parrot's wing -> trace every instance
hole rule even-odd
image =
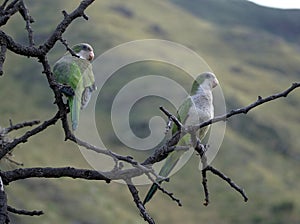
[[[159,175],[163,177],[167,177],[171,172],[177,164],[181,157],[183,153],[183,151],[173,151],[173,152],[169,154],[166,160],[159,173]],[[190,109],[193,105],[193,103],[191,97],[188,97],[182,104],[179,108],[177,112],[177,117],[182,124],[184,125],[186,120],[187,120]],[[153,184],[147,194],[145,198],[143,203],[145,204],[149,201],[150,201],[153,196],[156,192],[158,188],[157,184]],[[181,139],[178,144],[179,145],[187,145],[189,140],[189,137],[190,136],[186,135],[181,138]],[[172,131],[173,135],[178,129],[178,126],[174,125]],[[162,180],[158,180],[158,183],[162,183]],[[189,153],[187,154],[191,155],[190,151],[188,151]]]
[[[180,122],[184,125],[189,115],[188,115],[190,110],[193,105],[192,98],[190,96],[185,99],[185,100],[180,106],[177,112],[177,117]],[[179,128],[175,125],[174,124],[172,131],[173,135],[178,129]]]
[[[74,90],[75,94],[74,96],[68,97],[69,101],[69,105],[71,114],[72,128],[75,131],[78,125],[80,109],[81,105],[81,98],[83,90],[82,70],[78,63],[77,64],[78,60],[74,59],[74,57],[67,55],[63,57],[54,65],[53,72],[56,79],[59,83],[66,84],[70,86]]]
[[[81,70],[75,60],[73,60],[71,56],[65,56],[55,63],[53,70],[54,75],[56,79],[59,83],[66,84],[72,87],[73,90],[75,91],[78,85],[81,80],[82,76]]]
[[[85,108],[87,105],[91,97],[93,91],[94,91],[97,89],[95,85],[95,80],[92,68],[92,64],[87,61],[80,61],[80,66],[82,70],[83,75],[82,77],[83,81],[83,85],[84,89],[82,93],[81,100],[81,109]]]

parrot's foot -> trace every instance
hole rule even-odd
[[[69,86],[65,85],[60,85],[59,88],[60,91],[65,95],[69,97],[74,96],[75,94],[74,90]]]
[[[209,144],[204,144],[204,149],[203,150],[205,154],[208,150],[210,146]]]
[[[165,135],[167,135],[168,134],[172,127],[173,122],[170,118],[167,123],[166,128]]]

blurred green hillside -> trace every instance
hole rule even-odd
[[[92,44],[97,56],[118,45],[133,40],[153,38],[173,41],[189,47],[205,59],[220,81],[226,101],[228,110],[246,105],[256,100],[258,95],[265,96],[284,90],[292,83],[300,80],[299,25],[300,10],[287,11],[274,9],[266,9],[243,0],[187,0],[156,1],[138,0],[126,1],[114,0],[112,1],[96,1],[86,12],[90,20],[77,19],[69,28],[64,36],[71,45],[83,41]],[[249,199],[247,203],[225,183],[214,176],[208,175],[211,203],[208,207],[203,207],[203,196],[200,173],[198,169],[198,158],[191,159],[165,186],[182,200],[183,207],[179,207],[160,192],[147,207],[149,212],[158,223],[212,223],[257,223],[272,224],[300,222],[300,149],[300,126],[300,91],[296,90],[289,97],[263,105],[248,114],[234,117],[228,121],[224,141],[213,165],[229,176],[247,191]],[[18,208],[44,210],[46,215],[34,218],[28,217],[12,216],[12,223],[22,224],[35,223],[105,224],[118,223],[144,223],[138,212],[126,187],[117,183],[108,184],[87,181],[63,179],[57,180],[45,180],[35,179],[12,183],[7,187],[9,204]],[[35,59],[8,54],[4,67],[4,74],[0,79],[0,126],[8,126],[10,118],[14,123],[35,119],[48,119],[55,111],[54,100],[40,66]],[[110,120],[110,112],[112,100],[122,86],[140,75],[161,75],[172,77],[188,90],[192,81],[184,72],[173,66],[162,63],[147,62],[131,64],[114,73],[103,88],[97,106],[97,125],[106,145],[123,154],[131,154],[135,152],[124,147],[114,134]],[[65,141],[59,122],[56,126],[31,139],[28,143],[18,146],[14,151],[14,159],[24,163],[25,167],[40,166],[70,166],[90,168],[75,145]],[[72,11],[80,1],[42,0],[44,1],[26,1],[32,15],[36,21],[32,26],[34,30],[36,44],[41,44],[63,18],[61,10]],[[164,100],[150,97],[135,106],[132,111],[132,130],[140,137],[146,137],[149,133],[148,122],[152,116],[161,115],[158,106],[164,104],[174,113],[174,107]],[[18,14],[10,20],[4,30],[16,40],[26,44],[25,24]],[[55,47],[49,54],[49,60],[53,63],[65,52],[63,44],[57,43]],[[1,162],[1,169],[12,169],[16,167],[6,162]],[[148,186],[138,187],[142,196],[147,192]],[[138,158],[143,159],[144,154],[135,153]]]

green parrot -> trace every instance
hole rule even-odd
[[[209,72],[206,72],[199,75],[193,83],[190,95],[185,100],[179,108],[177,112],[177,117],[182,124],[186,127],[199,124],[213,118],[214,114],[213,100],[212,89],[216,87],[219,83],[215,75]],[[179,164],[181,164],[177,162],[181,160],[183,161],[187,159],[186,156],[184,156],[182,151],[178,150],[173,152],[169,154],[166,160],[159,173],[160,176],[164,177],[168,177],[173,169]],[[153,184],[147,194],[144,200],[144,205],[151,200],[151,199],[159,187],[155,184]],[[181,138],[177,145],[182,146],[191,146],[190,134],[187,134]],[[207,126],[200,129],[197,134],[199,139],[202,141],[208,131],[209,127]],[[178,129],[176,125],[174,125],[172,130],[172,134],[176,133]],[[163,180],[156,180],[161,184]],[[188,152],[183,153],[187,154]]]
[[[56,62],[53,69],[53,73],[56,81],[64,85],[70,86],[73,91],[71,91],[72,93],[65,88],[61,90],[67,97],[71,115],[72,129],[76,130],[78,126],[80,110],[86,107],[91,97],[92,92],[96,89],[94,75],[92,70],[92,66],[91,61],[93,60],[94,56],[93,48],[88,44],[84,43],[80,43],[75,45],[71,48],[78,57],[72,55],[68,52]]]

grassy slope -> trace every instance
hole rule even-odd
[[[215,166],[221,169],[238,183],[245,188],[250,198],[250,202],[245,205],[239,196],[226,185],[215,177],[209,175],[209,182],[212,204],[207,208],[202,206],[203,197],[201,188],[199,172],[194,172],[198,162],[194,159],[179,172],[168,186],[184,203],[184,208],[179,208],[164,196],[154,198],[148,207],[150,212],[156,219],[158,223],[242,223],[280,223],[284,220],[290,223],[299,222],[300,218],[296,212],[300,207],[298,195],[300,170],[298,161],[279,152],[297,153],[299,142],[297,136],[299,132],[299,93],[295,92],[291,97],[264,106],[251,113],[246,117],[236,117],[230,121],[222,147],[214,162]],[[259,95],[265,96],[285,88],[293,81],[300,79],[298,66],[300,58],[293,45],[267,32],[258,32],[253,28],[238,26],[221,28],[213,23],[202,20],[182,9],[167,2],[135,0],[126,2],[120,1],[98,1],[87,12],[90,17],[89,22],[79,20],[70,28],[65,37],[71,43],[86,40],[94,45],[98,56],[109,48],[127,41],[144,38],[161,38],[175,41],[190,47],[205,58],[220,80],[229,108],[233,108],[250,103]],[[136,210],[124,186],[117,184],[106,185],[101,183],[69,180],[31,180],[12,184],[8,187],[10,203],[18,207],[30,209],[44,209],[47,214],[39,218],[14,219],[14,223],[109,223],[143,223]],[[38,66],[33,59],[26,59],[32,63],[24,64],[24,59],[10,55],[5,64],[5,76],[1,77],[0,87],[1,91],[1,125],[7,124],[10,117],[16,122],[26,119],[44,119],[50,116],[56,108],[52,104],[52,96]],[[78,150],[71,144],[63,142],[63,136],[58,125],[15,150],[15,157],[27,166],[67,166],[88,167]],[[36,34],[40,33],[38,41],[42,41],[55,26],[48,27],[44,24],[56,24],[61,18],[59,6],[51,2],[44,11],[47,15],[40,16],[40,3],[34,3],[32,12],[37,21],[35,25]],[[50,60],[54,62],[63,51],[62,46],[58,46],[51,52]],[[130,17],[126,17],[111,7],[122,6],[134,14]],[[19,25],[17,29],[8,28],[7,32],[22,40],[19,36],[24,27]],[[14,27],[21,22],[17,18],[8,25]],[[73,3],[68,2],[63,8],[71,9]],[[152,31],[153,24],[160,29],[159,33]],[[141,193],[146,192],[147,188],[142,186]],[[20,65],[12,67],[12,63]]]

